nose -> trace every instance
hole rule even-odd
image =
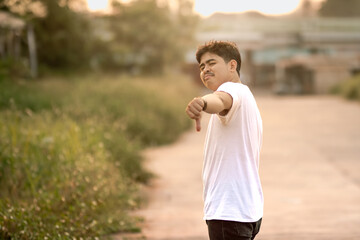
[[[204,73],[206,73],[210,71],[210,66],[209,65],[205,65],[204,69],[203,70]]]

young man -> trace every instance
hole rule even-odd
[[[195,57],[199,63],[201,80],[206,87],[215,92],[204,96],[195,98],[187,105],[186,112],[190,118],[196,120],[196,128],[199,132],[201,128],[200,120],[202,112],[212,114],[210,120],[205,141],[203,173],[204,199],[204,219],[207,223],[210,240],[247,240],[254,239],[260,228],[263,212],[263,195],[259,175],[259,158],[262,141],[262,120],[255,100],[249,88],[240,82],[240,72],[241,60],[239,51],[234,43],[219,41],[212,41],[199,47]]]

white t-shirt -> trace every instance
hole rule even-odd
[[[211,219],[245,222],[257,222],[263,215],[263,196],[259,174],[259,159],[262,140],[262,120],[255,100],[250,90],[247,86],[240,83],[225,82],[216,90],[228,93],[232,96],[233,102],[231,109],[224,117],[217,114],[213,114],[210,119],[205,142],[203,173],[204,195],[204,220],[213,220]]]

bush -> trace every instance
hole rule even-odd
[[[5,59],[0,59],[0,82],[6,80],[4,79],[13,78],[17,78],[30,77],[30,72],[29,68],[25,63],[24,59],[18,60],[17,60],[10,58],[3,58]]]
[[[355,100],[360,100],[360,75],[357,75],[335,86],[331,91],[331,92],[335,94],[339,94],[343,96],[348,99]]]
[[[185,103],[195,94],[188,82],[182,78],[170,81],[163,79],[134,79],[105,77],[99,81],[97,76],[89,76],[84,81],[74,77],[67,82],[60,79],[51,79],[35,82],[0,82],[0,88],[5,90],[0,94],[0,239],[88,239],[103,238],[110,233],[122,231],[139,231],[136,223],[140,220],[128,215],[130,210],[138,207],[141,202],[139,191],[139,184],[147,182],[152,175],[143,168],[141,150],[148,146],[168,143],[176,139],[182,131],[188,128],[191,124],[184,114]]]
[[[2,202],[0,220],[3,232],[15,239],[38,239],[60,237],[64,239],[72,237],[97,236],[106,233],[107,228],[114,227],[106,221],[114,221],[118,223],[122,221],[127,221],[123,212],[133,197],[131,192],[134,187],[128,178],[118,170],[110,152],[104,147],[101,127],[91,122],[79,124],[65,116],[54,116],[47,114],[27,116],[19,112],[4,111],[0,122],[1,128],[1,161],[0,166],[1,196]],[[121,153],[125,156],[131,151],[131,147]],[[129,144],[124,140],[118,143],[124,145]]]

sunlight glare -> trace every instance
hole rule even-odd
[[[258,11],[264,14],[273,15],[279,15],[289,13],[293,11],[298,7],[302,0],[251,0],[236,0],[238,1],[230,0],[213,1],[209,0],[195,0],[195,11],[204,16],[208,16],[216,12],[224,12],[229,13],[249,11]]]
[[[109,1],[107,0],[87,0],[88,7],[90,11],[102,11],[107,9],[109,5]]]

